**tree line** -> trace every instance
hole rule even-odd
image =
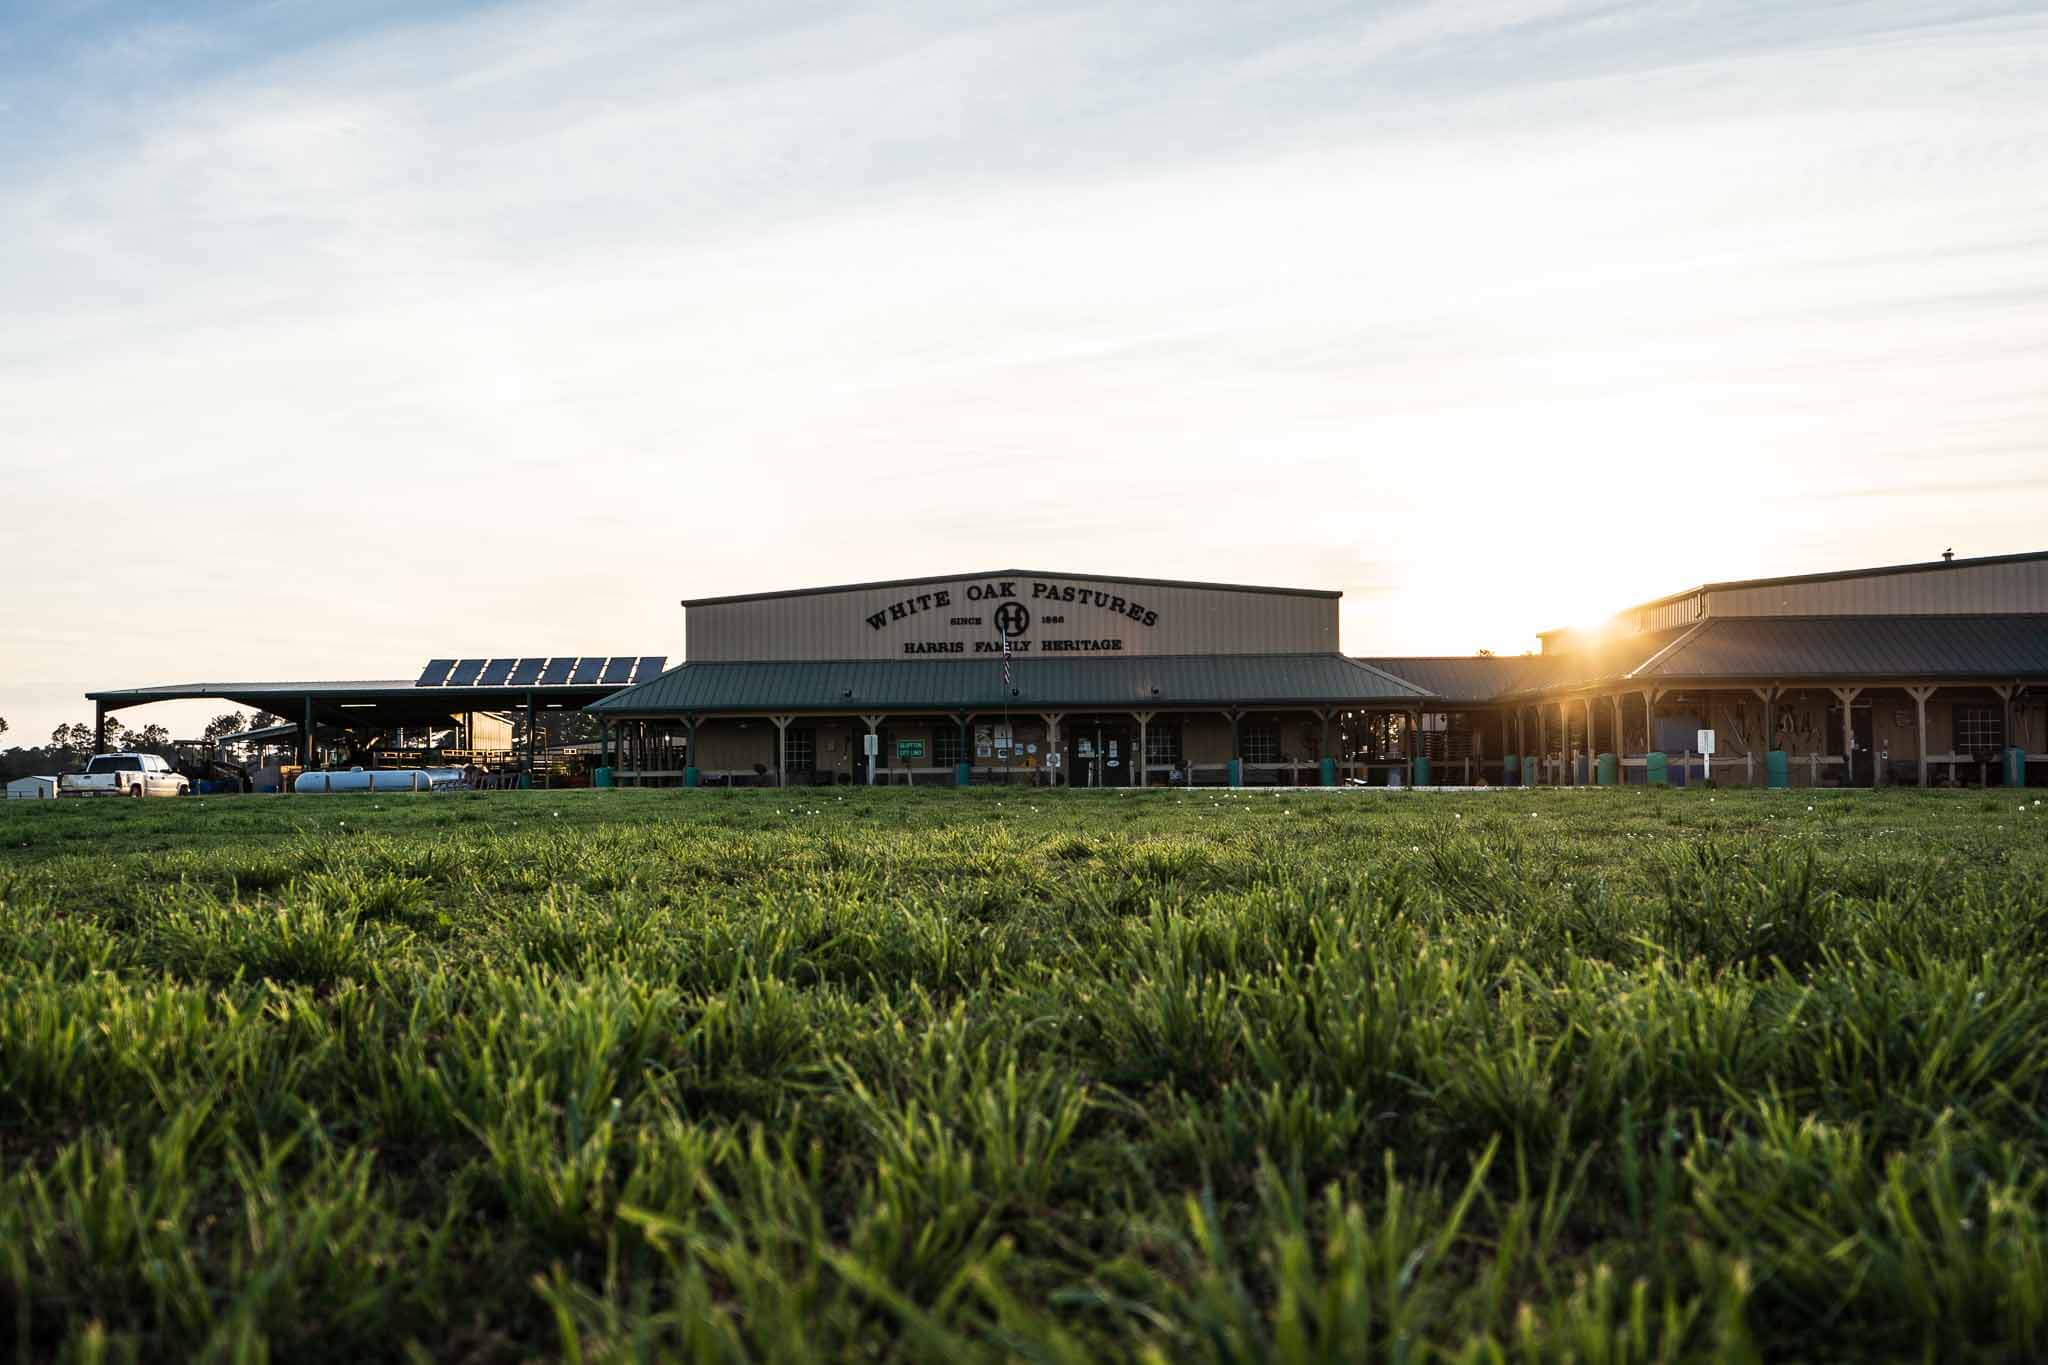
[[[54,775],[77,770],[96,752],[149,752],[173,760],[175,747],[171,733],[161,723],[129,728],[113,715],[106,718],[105,743],[96,747],[93,724],[80,721],[56,726],[46,744],[12,747],[0,752],[0,773],[7,779],[33,775]],[[282,723],[280,717],[260,711],[247,715],[233,710],[216,716],[205,725],[200,738],[210,744],[225,736]],[[5,718],[0,716],[0,737],[11,730]]]

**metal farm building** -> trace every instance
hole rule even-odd
[[[1548,631],[1536,655],[1356,658],[1342,651],[1336,591],[1014,570],[686,600],[687,658],[436,660],[411,682],[203,684],[88,694],[107,711],[173,697],[224,696],[289,719],[304,763],[341,745],[373,766],[387,735],[464,716],[526,717],[525,743],[498,758],[537,778],[685,785],[1025,783],[1066,786],[1389,784],[1559,784],[1698,780],[1708,772],[1699,732],[1712,731],[1712,777],[1721,782],[1849,786],[2048,782],[2048,552],[1703,585],[1624,610],[1598,632]],[[536,714],[577,707],[603,724],[595,741],[551,751],[534,741]]]

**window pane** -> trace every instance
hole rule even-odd
[[[789,771],[810,771],[816,768],[816,738],[814,729],[792,727],[786,731],[784,768]]]
[[[1247,724],[1242,735],[1242,750],[1244,762],[1265,764],[1279,762],[1279,731],[1276,723],[1265,722],[1257,724]]]
[[[2004,747],[2003,720],[2001,709],[1995,706],[1958,704],[1954,708],[1954,750],[1959,753],[1987,755],[1995,753]]]
[[[1181,736],[1178,726],[1157,723],[1146,731],[1146,761],[1148,765],[1167,765],[1179,763],[1181,756]]]

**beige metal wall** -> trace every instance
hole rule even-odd
[[[1714,616],[1766,616],[1854,614],[1940,614],[2048,612],[2048,560],[2027,562],[1943,568],[1921,571],[1716,591],[1708,594],[1707,614]]]
[[[693,661],[946,657],[1001,651],[997,612],[1023,624],[1011,643],[1018,652],[1094,658],[1106,654],[1237,654],[1336,651],[1339,647],[1337,597],[1208,588],[1159,587],[1117,579],[1022,576],[812,594],[687,608],[687,655]]]
[[[1682,597],[1638,610],[1622,619],[1637,633],[1651,633],[1690,624],[1700,619],[1704,609],[1703,594],[1689,593]]]

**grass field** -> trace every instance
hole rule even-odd
[[[1030,792],[607,792],[0,805],[0,1346],[25,1360],[733,1359],[1298,1361],[2027,1360],[2048,1357],[2048,812],[2023,793],[1034,794]]]

